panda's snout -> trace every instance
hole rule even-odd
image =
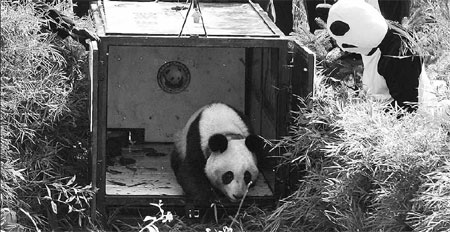
[[[240,195],[233,194],[233,197],[237,200],[241,200],[243,198],[243,194],[238,194]]]
[[[349,25],[347,23],[337,20],[339,21],[335,21],[330,25],[330,29],[331,33],[332,33],[337,36],[342,36],[346,34],[350,29]]]

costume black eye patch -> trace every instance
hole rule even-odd
[[[356,48],[357,46],[349,44],[343,43],[342,46],[344,48]]]
[[[234,175],[233,172],[229,171],[225,173],[222,176],[222,181],[224,185],[226,185],[230,183],[232,183],[230,182],[234,179]]]

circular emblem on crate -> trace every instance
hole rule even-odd
[[[186,89],[189,84],[190,80],[190,73],[188,68],[183,63],[176,61],[170,61],[161,66],[158,71],[157,77],[159,86],[166,92],[171,93],[179,93]]]

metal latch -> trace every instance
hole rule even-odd
[[[198,209],[187,209],[187,214],[186,212],[187,217],[191,219],[195,218],[199,218],[200,216],[200,210]]]
[[[193,204],[189,203],[185,205],[185,215],[190,219],[195,219],[200,218],[200,211],[197,207],[196,209]]]
[[[294,68],[294,59],[295,55],[293,51],[288,51],[287,54],[287,63],[286,68],[290,69]]]

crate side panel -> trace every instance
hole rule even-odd
[[[292,72],[293,74],[292,78],[293,94],[305,98],[313,93],[313,83],[314,77],[316,73],[316,58],[314,53],[302,45],[300,41],[296,40],[292,40],[290,44],[292,48],[293,56],[292,62],[293,68]],[[301,103],[295,100],[294,103],[293,108],[297,110],[297,105]]]
[[[261,61],[262,57],[262,50],[259,48],[252,48],[247,50],[247,58],[246,62],[247,64],[248,86],[246,87],[247,95],[248,107],[247,109],[250,122],[254,130],[254,134],[261,134],[261,80],[261,75],[262,65]]]
[[[157,47],[111,46],[109,54],[108,69],[108,128],[145,128],[145,141],[158,142],[172,142],[174,133],[182,128],[192,113],[206,104],[219,101],[229,104],[244,112],[245,84],[245,67],[244,63],[245,49],[241,48],[206,48],[184,47]],[[178,61],[186,65],[190,72],[191,78],[189,85],[183,92],[176,94],[168,93],[159,87],[157,79],[157,74],[160,67],[168,61]]]
[[[262,110],[262,132],[267,139],[275,139],[277,135],[276,121],[277,111],[279,86],[278,85],[279,81],[278,64],[278,57],[273,55],[279,50],[275,48],[263,48],[262,63],[261,88],[262,100],[261,104]]]

